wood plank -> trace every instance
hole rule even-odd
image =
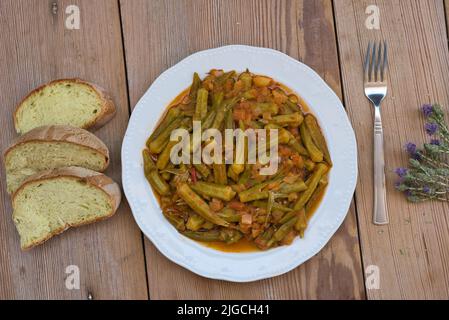
[[[372,1],[339,0],[334,2],[339,44],[345,102],[357,135],[359,155],[359,183],[356,194],[357,208],[364,265],[378,265],[380,272],[380,290],[367,290],[369,299],[432,299],[449,297],[449,239],[448,204],[434,202],[419,204],[406,203],[405,197],[394,189],[395,176],[394,168],[407,165],[407,156],[403,148],[405,142],[414,141],[420,144],[428,139],[423,130],[424,119],[419,115],[419,108],[423,103],[439,102],[449,111],[449,58],[443,1],[428,0],[386,1],[374,1],[380,7],[381,27],[379,31],[371,31],[365,28],[365,9]],[[390,225],[380,227],[372,225],[373,181],[372,175],[373,169],[372,137],[373,125],[372,108],[363,92],[362,64],[368,41],[376,39],[387,39],[389,46],[389,93],[382,106],[385,140],[387,191]]]
[[[136,1],[121,1],[121,8],[131,105],[135,105],[154,79],[163,71],[188,55],[200,50],[230,44],[244,44],[274,48],[284,52],[308,64],[320,73],[337,93],[341,95],[337,54],[331,1],[206,1]],[[244,284],[210,280],[195,275],[164,258],[149,241],[145,240],[150,295],[151,299],[247,299],[364,298],[364,292],[354,207],[352,207],[344,224],[330,242],[317,256],[288,274],[267,280]]]
[[[449,20],[448,21],[449,17],[449,0],[444,0],[445,11],[446,23],[447,30],[449,36],[449,33],[449,22],[448,24]],[[449,37],[448,35],[448,39]]]
[[[3,151],[16,135],[12,124],[12,113],[19,100],[36,86],[53,79],[63,77],[80,77],[103,86],[110,92],[118,108],[117,114],[113,120],[97,132],[110,149],[112,163],[106,173],[119,182],[121,177],[120,154],[121,142],[129,115],[118,3],[105,0],[97,1],[38,1],[28,0],[18,1],[10,0],[0,2],[0,24],[2,31],[0,35],[0,68],[2,72],[0,79],[1,94],[0,103],[1,147]],[[17,233],[12,222],[10,199],[5,193],[6,188],[3,168],[0,184],[1,199],[0,214],[0,284],[0,299],[86,299],[90,293],[94,299],[132,298],[147,299],[145,268],[141,235],[132,217],[125,198],[117,214],[109,220],[69,231],[28,252],[21,252]],[[67,30],[64,26],[66,16],[65,9],[70,3],[80,7],[81,26],[80,30]],[[67,265],[78,265],[80,272],[80,290],[67,290],[65,286],[66,269]],[[57,4],[57,14],[52,14],[52,2]]]

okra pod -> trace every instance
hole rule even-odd
[[[300,125],[300,131],[301,137],[307,150],[312,161],[317,162],[322,162],[323,160],[323,153],[320,151],[312,140],[310,133],[307,128],[305,124],[304,123]]]
[[[297,110],[293,110],[290,106],[289,108],[289,105],[285,103],[283,104],[282,105],[283,110],[282,114],[291,114],[295,112]]]
[[[251,192],[247,192],[248,190],[244,191],[239,193],[239,198],[241,202],[248,202],[257,200],[266,199],[268,198],[268,191]]]
[[[255,243],[260,249],[265,250],[270,248],[273,244],[274,243],[270,241],[275,231],[274,230],[271,226],[270,228],[265,231],[255,239]]]
[[[316,118],[312,115],[308,113],[305,117],[304,122],[308,130],[313,141],[317,147],[323,154],[325,161],[332,165],[332,164],[329,151],[327,145],[326,141],[317,122]]]
[[[286,222],[297,215],[297,211],[291,211],[289,212],[282,217],[279,221],[280,224],[282,224]]]
[[[233,71],[226,72],[221,75],[220,76],[216,78],[216,82],[220,85],[224,85],[227,80],[232,78],[235,74],[235,71],[231,70]]]
[[[207,113],[207,111],[208,91],[204,88],[200,88],[197,93],[195,110],[194,119],[198,121],[202,120],[206,117]]]
[[[227,183],[227,179],[226,164],[222,163],[223,164],[217,164],[215,163],[211,166],[213,166],[214,177],[215,183],[223,185],[226,185]]]
[[[184,235],[192,239],[197,241],[212,242],[218,241],[225,242],[228,244],[234,243],[241,239],[243,235],[239,231],[231,229],[224,229],[220,230],[200,231],[186,231],[182,233]]]
[[[204,195],[211,197],[217,198],[225,201],[229,201],[233,199],[236,194],[236,192],[229,186],[200,181],[199,181],[191,185],[191,188],[198,193]]]
[[[251,175],[251,165],[246,163],[244,172],[240,175],[238,182],[238,184],[246,184],[249,179]]]
[[[318,185],[319,182],[322,176],[327,172],[328,168],[328,166],[322,163],[319,163],[315,168],[315,170],[312,175],[309,182],[308,187],[300,196],[294,207],[295,210],[299,210],[303,208],[309,200]]]
[[[168,195],[170,192],[170,188],[166,181],[160,176],[156,167],[156,166],[151,158],[149,153],[147,149],[143,149],[144,169],[144,173],[146,178],[152,187],[161,195]]]
[[[213,229],[215,226],[215,224],[214,224],[209,221],[205,221],[202,226],[201,228],[207,230]]]
[[[234,171],[232,167],[233,166],[229,166],[227,172],[227,176],[231,179],[236,182],[239,180],[239,175],[236,173]]]
[[[211,128],[213,128],[219,130],[220,130],[224,120],[225,116],[225,111],[222,109],[218,109],[217,112]]]
[[[264,199],[268,198],[268,191],[263,191],[261,190],[270,184],[279,181],[283,178],[283,176],[279,176],[267,181],[263,182],[256,185],[244,191],[240,192],[239,193],[239,198],[241,202],[247,202]]]
[[[306,159],[304,162],[304,164],[305,168],[309,171],[313,171],[316,165],[315,162],[314,162],[310,159]],[[305,183],[308,185],[308,182]]]
[[[152,187],[161,195],[168,195],[170,192],[170,188],[166,181],[159,175],[157,168],[150,156],[150,155],[147,149],[143,149],[144,169],[144,173],[146,178]]]
[[[295,113],[280,115],[272,117],[271,123],[272,122],[281,126],[298,126],[302,123],[304,118],[300,112],[295,112]]]
[[[201,85],[201,80],[198,74],[198,73],[195,72],[193,76],[193,78],[191,86],[189,92],[189,97],[191,101],[191,102],[196,101],[197,92]]]
[[[237,230],[233,229],[221,229],[220,234],[220,240],[226,242],[226,244],[231,244],[236,242],[240,240],[243,236],[243,234]]]
[[[195,169],[200,173],[203,178],[207,178],[210,174],[210,170],[208,166],[206,164],[202,163],[198,164],[194,164]]]
[[[166,115],[162,121],[150,136],[147,141],[146,145],[149,146],[152,141],[158,136],[159,136],[162,131],[174,120],[181,114],[181,109],[177,107],[173,107],[168,110]]]
[[[176,229],[180,231],[184,231],[185,229],[185,225],[184,220],[180,217],[169,214],[164,214],[164,215],[167,219]]]
[[[291,184],[285,183],[282,184],[279,190],[280,193],[284,193],[286,194],[290,193],[299,192],[303,191],[307,189],[307,185],[301,180],[302,181],[297,181]]]
[[[293,134],[284,128],[276,124],[272,123],[265,125],[265,128],[270,129],[278,129],[278,141],[280,144],[285,143],[287,143],[292,149],[300,154],[300,155],[309,156],[309,154],[305,147],[297,140]]]
[[[235,124],[234,122],[232,110],[228,110],[225,115],[225,129],[230,129],[234,130],[235,128]]]
[[[206,220],[218,225],[225,226],[223,227],[228,227],[230,224],[211,211],[207,203],[186,184],[188,183],[179,183],[177,190],[178,194],[186,203],[189,207]]]
[[[295,224],[295,229],[299,232],[306,229],[307,227],[307,220],[306,213],[304,209],[303,209],[298,212],[298,219],[296,223]]]
[[[234,210],[230,208],[224,208],[219,214],[219,216],[223,219],[228,222],[240,222],[241,218],[241,215],[236,213],[235,210]]]
[[[279,229],[276,230],[272,238],[269,242],[269,244],[271,244],[283,240],[286,235],[290,232],[298,220],[298,217],[293,217],[293,218],[289,220],[280,226]]]
[[[245,72],[240,75],[240,79],[243,83],[245,91],[246,90],[250,89],[252,85],[252,77],[250,73],[249,72]]]
[[[217,129],[221,129],[222,125],[224,121],[225,117],[227,111],[232,110],[233,106],[235,105],[239,98],[240,97],[236,97],[222,103],[224,104],[218,108],[217,111],[214,121],[212,125],[212,128]]]
[[[170,188],[166,181],[160,176],[157,170],[151,170],[149,174],[146,175],[146,177],[149,182],[154,189],[161,195],[168,195],[170,192]]]
[[[184,119],[181,117],[177,117],[179,118],[174,119],[170,124],[166,126],[158,136],[151,142],[150,141],[149,148],[150,152],[157,154],[159,154],[167,143],[173,130],[179,128]]]
[[[239,135],[236,139],[236,143],[235,160],[231,167],[233,171],[236,175],[238,177],[245,169],[245,156],[247,156],[248,152],[248,143],[247,138],[243,135]],[[239,127],[243,132],[245,129],[244,122],[240,120],[239,123]],[[243,152],[240,151],[240,147],[243,143]]]
[[[171,174],[169,172],[165,171],[163,172],[161,172],[161,176],[164,180],[169,181],[171,177]]]
[[[209,242],[222,241],[220,237],[220,231],[218,230],[211,230],[209,231],[188,231],[182,232],[183,235],[194,240],[198,241]]]
[[[298,105],[293,102],[289,100],[291,99],[287,99],[284,104],[284,106],[289,112],[287,113],[293,113],[298,111],[299,110]]]
[[[305,207],[305,211],[307,216],[307,219],[310,219],[313,213],[318,200],[321,198],[323,192],[328,184],[327,181],[323,181],[323,177],[318,184],[317,188],[315,190],[307,203]]]
[[[216,116],[216,110],[210,110],[204,119],[201,124],[202,125],[201,127],[203,131],[208,129],[211,128],[211,127]]]
[[[276,202],[274,202],[272,206],[272,209],[284,212],[290,212],[294,210],[290,208],[282,205]],[[258,200],[253,202],[252,201],[252,205],[259,208],[267,208],[267,202],[265,201]]]
[[[144,149],[142,152],[143,160],[144,172],[146,175],[150,173],[151,171],[152,170],[156,168],[155,164],[154,163],[148,150],[149,149]]]
[[[156,164],[157,169],[162,170],[167,166],[170,160],[170,156],[172,148],[179,142],[177,141],[169,141],[168,143],[162,152],[160,153],[158,158]]]
[[[263,123],[262,123],[258,121],[250,121],[250,122],[249,126],[254,129],[263,129],[264,127]]]
[[[245,169],[245,165],[243,165],[245,164],[235,163],[230,166],[230,167],[236,175],[238,178],[238,175],[244,171]]]
[[[224,97],[224,93],[225,92],[221,91],[212,96],[212,108],[213,110],[217,110],[221,105],[223,101]]]
[[[187,229],[193,231],[198,231],[204,223],[206,221],[201,216],[197,215],[191,215],[188,219],[186,226]]]
[[[288,145],[293,148],[293,150],[294,150],[300,154],[300,155],[304,156],[309,157],[309,153],[305,147],[297,140],[295,139],[293,139],[288,142]]]
[[[294,138],[291,134],[290,132],[289,132],[285,129],[275,124],[272,123],[265,125],[265,129],[269,130],[276,129],[278,130],[278,143],[281,144],[288,144],[288,143],[292,137]]]

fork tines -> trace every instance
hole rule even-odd
[[[370,82],[382,82],[385,80],[384,73],[388,65],[387,54],[387,45],[386,41],[372,42],[370,41],[366,52],[364,66],[364,71],[365,81]]]

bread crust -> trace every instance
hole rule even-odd
[[[112,99],[105,89],[93,83],[83,80],[79,78],[65,78],[63,79],[58,79],[44,84],[36,88],[30,92],[20,101],[15,110],[13,114],[13,119],[15,128],[17,133],[21,134],[18,128],[18,123],[17,114],[23,104],[28,98],[42,90],[46,87],[58,83],[67,82],[71,82],[76,84],[80,84],[88,86],[94,90],[97,94],[99,98],[103,101],[101,111],[97,113],[96,117],[92,120],[82,127],[83,129],[96,130],[98,129],[111,120],[115,115],[116,111],[116,107],[112,100]]]
[[[119,185],[106,175],[86,168],[72,166],[49,170],[42,171],[26,179],[22,185],[16,190],[12,196],[13,209],[15,206],[15,199],[17,194],[29,184],[41,181],[55,179],[62,177],[68,177],[80,180],[94,187],[101,189],[109,198],[112,209],[110,213],[102,217],[76,224],[67,225],[50,233],[46,238],[36,241],[25,247],[21,247],[22,250],[27,250],[45,242],[54,236],[59,234],[72,227],[77,227],[106,219],[115,214],[121,202],[121,193]]]
[[[8,153],[18,146],[30,142],[67,142],[71,143],[92,149],[100,153],[104,156],[106,161],[104,167],[99,171],[102,172],[108,167],[110,158],[108,149],[101,139],[100,139],[92,133],[86,130],[80,128],[67,125],[52,125],[50,126],[44,126],[33,129],[21,136],[17,138],[13,142],[4,153],[4,161],[6,166],[6,160]]]

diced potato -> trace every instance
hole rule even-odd
[[[272,81],[272,79],[268,77],[264,76],[256,76],[253,78],[253,82],[255,86],[260,87],[265,87],[270,85]]]

